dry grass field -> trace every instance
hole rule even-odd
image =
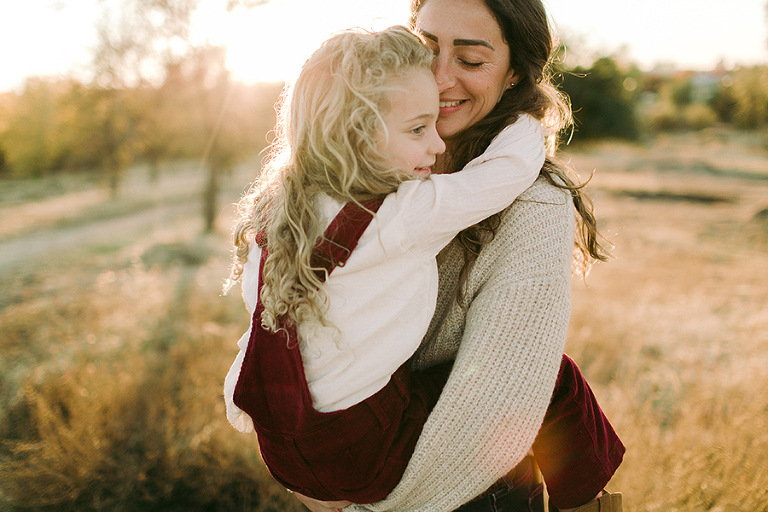
[[[80,178],[0,185],[0,510],[220,511],[288,511],[300,509],[264,472],[254,441],[235,432],[224,419],[221,383],[236,351],[235,343],[248,321],[238,295],[219,295],[228,262],[227,235],[233,208],[222,207],[221,232],[202,237],[198,200],[202,179],[192,165],[166,169],[158,184],[148,185],[143,169],[134,170],[120,199],[113,202],[94,184]],[[567,149],[567,155],[583,177],[596,170],[590,186],[603,231],[614,245],[612,261],[595,266],[585,280],[574,276],[572,321],[567,350],[581,366],[628,449],[625,461],[608,489],[624,492],[626,511],[768,511],[768,270],[768,152],[764,135],[713,131],[660,137],[641,146],[610,142]],[[225,201],[232,202],[248,180],[249,168],[242,168],[229,180]]]
[[[762,138],[711,131],[704,134],[661,137],[643,148],[604,143],[574,151],[571,160],[583,172],[597,169],[590,187],[605,233],[615,244],[613,261],[595,266],[584,284],[574,279],[574,308],[567,350],[584,369],[628,449],[625,461],[609,487],[624,493],[627,511],[768,511],[768,345],[768,154]]]

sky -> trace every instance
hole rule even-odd
[[[558,31],[574,52],[585,56],[618,54],[648,70],[658,64],[673,65],[680,69],[709,70],[722,60],[727,67],[768,63],[768,20],[765,0],[544,0]],[[378,29],[394,24],[405,24],[408,16],[408,0],[270,0],[268,4],[248,10],[239,8],[228,14],[225,9],[226,0],[201,0],[192,25],[192,39],[198,43],[225,44],[228,48],[228,66],[236,78],[248,82],[290,80],[309,54],[331,33],[353,26]],[[87,79],[86,71],[96,39],[95,26],[99,18],[100,0],[0,0],[0,91],[21,90],[27,77],[70,74]]]

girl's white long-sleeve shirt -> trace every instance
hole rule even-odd
[[[522,115],[515,123],[505,128],[492,142],[486,151],[458,173],[432,176],[424,181],[407,181],[385,199],[345,265],[334,269],[324,285],[329,299],[326,317],[334,327],[300,324],[301,354],[314,407],[321,412],[345,409],[369,397],[384,387],[394,372],[414,354],[427,330],[435,309],[438,287],[436,256],[460,231],[502,210],[531,185],[539,174],[545,158],[544,134],[540,123],[529,115]],[[249,329],[237,343],[240,351],[225,380],[225,399],[229,421],[240,431],[253,432],[251,419],[232,402],[234,390],[251,333]],[[258,296],[260,248],[252,242],[242,276],[243,296],[248,312],[253,315]],[[344,204],[322,195],[318,206],[328,226]]]

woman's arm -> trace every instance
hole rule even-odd
[[[456,363],[439,401],[426,424],[407,469],[397,488],[382,502],[365,506],[352,506],[356,510],[450,511],[473,498],[517,464],[530,449],[550,400],[564,346],[570,311],[570,266],[573,244],[573,209],[567,194],[539,179],[527,192],[506,211],[495,239],[483,248],[470,273],[463,306],[456,303],[455,275],[461,266],[460,250],[453,243],[441,257],[448,260],[441,266],[441,296],[433,324],[425,344],[416,355],[416,367],[427,367],[455,356]]]

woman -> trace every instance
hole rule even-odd
[[[575,207],[580,216],[576,244],[586,258],[606,258],[597,238],[590,204],[553,158],[548,159],[537,182],[503,213],[461,233],[440,255],[440,289],[437,309],[423,345],[414,357],[412,367],[420,369],[455,359],[452,373],[423,431],[401,482],[385,500],[353,510],[429,510],[434,511],[529,510],[529,502],[542,506],[540,489],[532,479],[531,462],[522,460],[532,447],[537,458],[554,467],[541,467],[545,476],[558,473],[556,461],[560,458],[567,473],[581,467],[570,458],[572,448],[566,441],[557,446],[536,437],[548,408],[556,380],[571,377],[572,382],[581,382],[577,369],[562,357],[570,311],[570,275]],[[570,122],[570,111],[550,84],[546,74],[553,43],[541,0],[413,0],[412,23],[436,54],[434,69],[442,104],[437,129],[447,146],[444,171],[454,172],[482,153],[499,131],[524,112],[535,116],[556,133]],[[585,463],[590,476],[579,497],[561,497],[560,510],[573,508],[597,496],[622,459],[623,447],[597,408],[594,434],[605,437],[601,454]],[[567,392],[590,395],[585,402],[596,406],[588,388],[575,386]],[[611,510],[612,495],[601,496],[600,510]],[[556,425],[559,417],[549,412],[544,425]],[[321,510],[323,504],[304,501],[314,510]],[[555,136],[551,136],[550,155],[554,153]],[[331,509],[345,504],[330,503]]]

